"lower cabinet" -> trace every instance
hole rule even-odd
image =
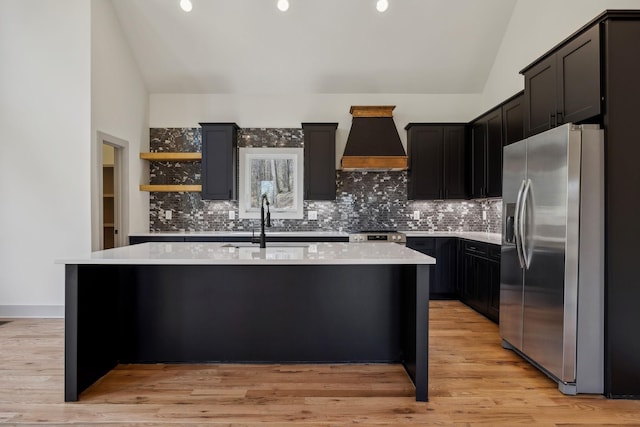
[[[458,269],[457,263],[458,253],[458,238],[437,237],[433,238],[429,237],[409,237],[407,240],[407,247],[436,258],[437,262],[435,268],[431,269],[430,278],[430,299],[457,299],[458,295],[457,289]]]
[[[460,300],[495,322],[499,322],[500,272],[500,246],[473,241],[461,240],[460,248],[461,262],[461,274],[459,292]]]

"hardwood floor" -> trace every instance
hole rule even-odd
[[[416,403],[413,397],[414,390],[402,367],[394,365],[126,365],[118,367],[82,395],[79,402],[63,403],[63,319],[16,319],[0,327],[0,424],[19,425],[181,426],[289,426],[322,427],[350,425],[400,426],[404,425],[511,426],[519,424],[540,426],[615,425],[640,425],[640,401],[608,400],[601,396],[568,397],[561,394],[554,383],[513,353],[501,348],[497,326],[459,302],[434,300],[431,304],[429,403]]]

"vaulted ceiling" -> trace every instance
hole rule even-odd
[[[192,0],[193,10],[187,14],[179,6],[179,0],[111,0],[150,93],[209,93],[242,94],[314,93],[327,94],[352,93],[391,93],[414,94],[439,93],[478,93],[482,92],[517,0],[389,0],[389,10],[380,14],[375,7],[376,0],[290,0],[290,9],[283,13],[276,8],[276,0]]]

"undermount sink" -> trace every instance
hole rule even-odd
[[[293,242],[267,242],[266,247],[269,248],[307,248],[311,245],[309,243]],[[227,243],[221,246],[227,248],[254,248],[259,249],[259,243],[243,242],[234,242],[232,243]]]

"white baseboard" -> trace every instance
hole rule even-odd
[[[0,318],[64,318],[64,305],[0,305]]]

